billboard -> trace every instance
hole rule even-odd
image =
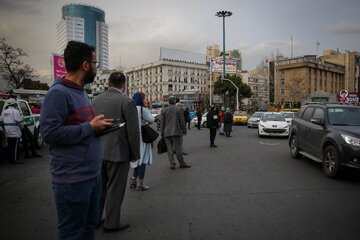
[[[223,59],[221,58],[216,58],[218,59],[213,59],[211,63],[212,71],[213,72],[223,72]],[[225,67],[226,73],[236,73],[236,61],[234,60],[225,59]]]
[[[339,102],[342,102],[352,104],[358,106],[359,104],[359,100],[358,93],[355,92],[351,93],[347,92],[349,91],[343,90],[339,92]]]
[[[65,66],[64,57],[60,55],[52,54],[51,63],[52,61],[51,67],[52,65],[52,79],[53,83],[56,78],[60,78],[66,75],[67,73]]]

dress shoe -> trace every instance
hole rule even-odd
[[[175,165],[170,165],[170,169],[174,169],[173,170],[175,169]]]
[[[121,231],[130,227],[130,225],[128,224],[120,224],[118,228],[105,228],[104,226],[103,231],[106,232],[114,232]]]
[[[96,228],[100,228],[103,224],[105,220],[106,219],[103,219],[100,221],[99,222],[96,226]]]
[[[181,153],[184,155],[188,155],[188,153],[184,152]]]
[[[180,168],[189,168],[192,166],[189,164],[185,163],[181,165],[180,164]]]
[[[218,146],[214,144],[213,144],[211,145],[210,146],[210,147],[215,148]]]
[[[34,158],[41,158],[42,156],[36,153],[33,153],[32,156]]]

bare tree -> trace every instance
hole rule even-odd
[[[38,76],[33,68],[29,64],[25,64],[21,59],[28,56],[24,51],[24,50],[20,48],[16,48],[8,44],[4,38],[0,40],[0,76],[7,82],[9,87],[17,89],[22,87],[24,79],[31,79],[38,78]]]

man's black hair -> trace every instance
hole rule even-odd
[[[88,61],[90,63],[92,60],[92,52],[95,52],[95,48],[85,43],[73,41],[69,41],[64,51],[64,57],[65,65],[67,72],[73,72],[78,70],[83,63],[84,61]]]
[[[179,103],[180,101],[180,99],[178,98],[176,98],[176,103]]]
[[[121,72],[114,72],[110,75],[109,80],[109,86],[110,86],[118,88],[122,88],[126,82],[126,76]]]

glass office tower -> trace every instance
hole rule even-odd
[[[77,41],[84,42],[95,47],[96,51],[97,61],[100,61],[100,69],[108,69],[109,65],[108,58],[109,58],[108,43],[108,26],[105,22],[105,12],[98,8],[92,6],[80,4],[70,4],[62,7],[62,20],[57,25],[58,53],[63,54],[63,50],[65,49],[67,42],[72,40]]]

